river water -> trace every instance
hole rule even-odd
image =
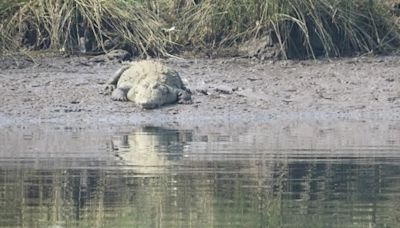
[[[400,122],[358,122],[340,121],[328,123],[292,121],[258,125],[245,125],[241,126],[219,125],[189,127],[121,126],[76,127],[47,125],[43,126],[4,126],[0,132],[0,225],[10,227],[265,227],[397,227],[400,222]]]

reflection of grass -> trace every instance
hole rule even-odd
[[[377,226],[385,224],[390,227],[398,223],[399,212],[396,198],[399,192],[399,185],[395,182],[386,182],[398,176],[400,170],[399,166],[320,164],[278,164],[273,166],[257,167],[254,172],[196,173],[177,175],[172,173],[156,176],[138,176],[130,170],[48,170],[50,171],[4,169],[0,170],[0,204],[0,226],[43,227],[56,224],[68,227],[217,227],[223,226],[236,227],[363,227],[374,222]]]
[[[224,1],[204,0],[189,1],[181,0],[109,0],[105,1],[93,0],[73,0],[69,1],[51,0],[20,0],[9,3],[0,3],[2,33],[0,34],[1,50],[10,46],[3,43],[9,43],[8,37],[15,37],[26,46],[38,49],[72,50],[77,48],[79,37],[86,36],[89,51],[97,51],[115,47],[123,47],[128,48],[137,55],[162,55],[184,48],[196,49],[229,47],[253,38],[269,36],[279,48],[281,55],[291,57],[311,57],[317,55],[337,56],[342,54],[355,52],[385,51],[397,45],[399,38],[387,9],[380,3],[370,4],[370,0],[311,0],[228,0]]]

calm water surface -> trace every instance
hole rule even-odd
[[[180,130],[156,127],[70,128],[49,126],[31,127],[4,127],[0,134],[0,225],[8,227],[261,227],[400,227],[400,123],[342,123],[330,124],[312,123],[290,123],[248,127],[216,126]]]

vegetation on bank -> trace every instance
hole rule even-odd
[[[395,24],[395,20],[387,4],[390,0],[228,0],[221,1],[211,0],[38,0],[20,0],[8,1],[0,0],[0,52],[8,52],[18,50],[50,50],[73,53],[78,51],[101,52],[119,48],[123,48],[138,56],[164,56],[186,50],[203,51],[231,48],[235,50],[248,41],[267,37],[268,45],[275,47],[275,56],[290,57],[340,56],[354,53],[377,52],[386,52],[398,47],[400,40],[398,29]]]

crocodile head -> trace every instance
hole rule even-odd
[[[174,89],[169,86],[155,82],[150,84],[142,84],[135,88],[130,90],[128,94],[128,99],[134,102],[139,106],[145,109],[152,109],[157,108],[165,104],[173,103],[177,101],[177,94]]]

